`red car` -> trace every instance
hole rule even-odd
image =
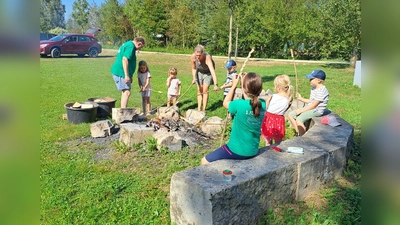
[[[52,58],[57,58],[61,56],[61,54],[76,54],[81,57],[87,54],[90,57],[97,57],[102,51],[102,47],[99,42],[94,36],[93,34],[88,33],[86,34],[62,34],[45,41],[40,41],[40,56],[45,57],[50,54]]]

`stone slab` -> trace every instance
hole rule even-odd
[[[120,138],[119,140],[128,146],[132,146],[134,144],[140,143],[144,141],[148,138],[151,137],[154,133],[154,129],[151,127],[146,127],[146,125],[130,123],[122,123],[124,124],[120,124]]]
[[[311,121],[312,127],[301,137],[296,137],[282,142],[278,147],[285,150],[289,147],[300,147],[304,148],[304,154],[297,154],[285,152],[277,152],[267,147],[259,149],[259,155],[249,160],[222,160],[176,173],[171,177],[170,198],[170,208],[171,222],[178,224],[254,224],[268,209],[276,207],[283,203],[300,200],[317,191],[324,185],[331,182],[340,177],[346,165],[352,149],[354,128],[345,121],[332,112],[342,125],[337,127],[321,124],[319,118],[315,118]],[[223,182],[221,172],[225,169],[233,170],[233,180],[229,182]]]

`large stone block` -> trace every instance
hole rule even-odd
[[[251,161],[245,161],[223,160],[203,166],[180,172],[173,174],[170,191],[171,221],[180,224],[250,224],[260,217],[269,208],[287,201],[294,198],[296,189],[297,169],[295,164],[283,161],[274,157],[260,156]],[[222,172],[225,168],[233,171],[233,180],[229,182],[223,182]]]
[[[110,136],[112,133],[114,128],[114,124],[109,120],[101,120],[103,121],[98,121],[90,125],[91,136],[95,138],[99,137],[103,137]]]
[[[345,121],[333,113],[342,125],[337,127],[321,124],[319,118],[313,118],[311,122],[312,126],[302,137],[297,137],[284,141],[278,146],[284,150],[290,147],[300,147],[304,148],[304,154],[298,154],[274,151],[266,147],[260,149],[260,154],[252,159],[244,160],[222,160],[173,174],[171,181],[170,193],[171,221],[180,224],[253,224],[270,208],[276,207],[283,203],[306,198],[310,194],[316,192],[324,185],[333,181],[341,176],[351,152],[353,140],[353,127]],[[221,172],[225,169],[233,170],[233,180],[229,182],[223,182]]]
[[[213,136],[218,134],[222,131],[224,126],[226,126],[223,120],[220,118],[216,116],[213,116],[209,118],[202,124],[201,129],[201,130],[209,136]]]
[[[174,151],[181,150],[182,148],[183,139],[182,138],[177,132],[170,132],[165,129],[160,129],[154,133],[153,136],[153,137],[157,139],[157,148],[160,149],[164,146],[165,147],[169,149],[167,150]]]
[[[205,120],[206,118],[206,113],[198,110],[192,109],[190,109],[186,111],[185,117],[185,121],[191,124],[195,125]]]
[[[132,146],[133,144],[140,143],[147,139],[148,138],[153,136],[154,130],[152,127],[146,127],[146,125],[130,123],[120,124],[120,138],[119,140],[124,143],[128,146]]]
[[[140,109],[136,108],[112,108],[112,119],[118,124],[125,122],[132,122],[135,117],[140,113]]]

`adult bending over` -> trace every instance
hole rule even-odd
[[[266,102],[262,99],[257,99],[262,90],[262,78],[256,73],[250,72],[242,78],[242,88],[245,99],[239,99],[232,101],[239,79],[234,75],[232,81],[232,86],[224,100],[223,105],[234,117],[230,138],[227,144],[222,146],[209,154],[202,158],[201,163],[203,165],[217,160],[226,159],[233,159],[240,160],[252,158],[257,155],[261,131],[261,126],[266,109]]]
[[[136,69],[136,50],[140,50],[144,47],[145,43],[145,39],[142,37],[137,37],[132,40],[126,42],[120,47],[118,52],[114,63],[111,68],[111,72],[116,85],[117,89],[122,92],[121,95],[121,108],[126,108],[128,103],[129,98],[131,93],[130,88],[131,90],[132,76]]]
[[[206,111],[206,108],[208,100],[208,96],[209,86],[214,83],[214,91],[218,90],[217,78],[216,75],[214,65],[211,55],[204,52],[204,47],[201,45],[197,45],[194,50],[194,52],[191,56],[192,72],[193,79],[192,84],[197,83],[197,89],[198,93],[197,97],[198,103],[198,110]]]

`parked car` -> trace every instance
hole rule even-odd
[[[40,41],[44,40],[48,40],[58,35],[55,34],[47,33],[40,33]]]
[[[102,47],[97,39],[91,35],[85,34],[62,34],[45,41],[40,41],[40,56],[44,57],[50,54],[52,58],[57,58],[61,56],[61,54],[76,54],[81,57],[87,54],[91,57],[97,57],[102,51]]]

